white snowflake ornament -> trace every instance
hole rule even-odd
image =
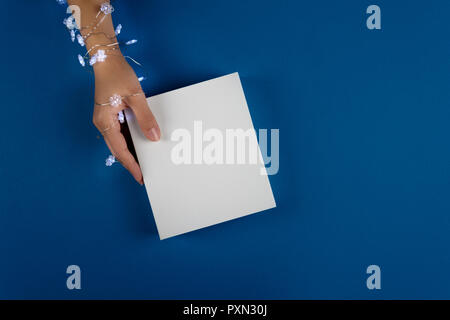
[[[138,42],[138,40],[134,39],[128,41],[124,44],[127,45],[131,45]]]
[[[109,98],[109,102],[112,107],[117,107],[121,105],[122,103],[122,97],[120,95],[116,94],[115,94]]]
[[[63,24],[67,26],[66,27],[70,30],[72,30],[75,29],[77,27],[76,24],[75,18],[73,16],[69,16],[71,17],[66,18],[63,20]]]
[[[78,57],[79,63],[82,64],[80,65],[84,67],[85,65],[85,59],[79,54],[78,53]]]
[[[122,25],[120,24],[118,24],[115,30],[115,34],[116,36],[120,34],[122,29]]]
[[[123,124],[125,121],[125,119],[123,111],[120,111],[118,114],[118,119],[121,124]]]
[[[90,58],[89,62],[90,66],[94,65],[97,61],[97,57],[98,56],[94,55]]]
[[[81,44],[79,45],[83,47],[85,45],[83,37],[82,38],[81,34],[79,34],[76,36],[78,43]]]
[[[110,155],[105,161],[105,165],[109,167],[110,166],[112,166],[116,161],[115,157],[112,155]]]
[[[100,10],[106,15],[111,14],[114,10],[113,6],[109,3],[103,3],[101,6]]]
[[[98,62],[104,62],[107,56],[105,53],[105,50],[98,50],[96,54],[95,53],[97,61]]]

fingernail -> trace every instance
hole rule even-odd
[[[155,128],[151,128],[149,131],[149,139],[152,141],[158,141],[160,138],[158,130]]]

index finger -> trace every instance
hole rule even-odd
[[[138,164],[133,156],[128,149],[125,138],[124,137],[118,128],[117,129],[108,131],[104,136],[105,141],[112,153],[116,158],[132,175],[138,183],[143,184],[143,180],[142,173]]]

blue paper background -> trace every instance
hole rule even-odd
[[[160,242],[145,192],[120,165],[105,169],[104,160],[109,153],[91,122],[93,98],[93,77],[79,67],[76,56],[80,48],[71,42],[62,22],[66,10],[52,1],[5,1],[0,15],[3,30],[1,95],[3,112],[0,139],[0,298],[78,299],[101,298],[187,298],[341,299],[450,298],[450,231],[450,125],[450,53],[448,16],[450,1],[377,0],[382,12],[382,31],[370,31],[365,27],[367,1],[271,1],[251,0],[207,1],[115,1],[114,21],[124,24],[122,38],[137,37],[140,43],[126,52],[141,60],[151,77],[142,85],[148,96],[237,71],[239,71],[256,128],[280,128],[280,172],[270,178],[278,208]],[[82,290],[67,290],[65,268],[74,263],[82,268]],[[366,289],[366,268],[373,263],[382,267],[381,291]]]

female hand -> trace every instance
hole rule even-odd
[[[135,115],[141,129],[145,136],[152,141],[158,141],[160,138],[160,129],[155,118],[149,108],[146,99],[139,82],[133,70],[122,55],[118,52],[113,55],[108,56],[105,62],[94,64],[95,82],[95,102],[93,118],[93,123],[103,136],[106,143],[111,152],[116,158],[133,176],[138,183],[143,184],[143,177],[139,166],[133,156],[128,149],[125,139],[120,130],[120,123],[118,119],[118,113],[129,106]],[[110,105],[100,106],[96,104],[109,103],[109,98],[115,94],[123,97],[121,105],[114,107]],[[133,95],[135,96],[124,97],[128,95]]]

